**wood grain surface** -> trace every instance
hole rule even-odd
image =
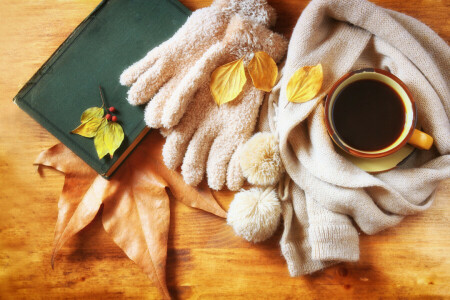
[[[57,200],[63,184],[63,176],[56,171],[46,170],[41,178],[32,164],[38,153],[56,143],[56,139],[12,103],[12,98],[71,32],[98,4],[99,0],[0,0],[0,247],[0,299],[106,298],[160,298],[158,291],[134,263],[128,259],[106,234],[98,217],[62,249],[53,271],[50,265],[54,225],[57,217]],[[450,298],[450,265],[448,257],[450,252],[450,179],[440,185],[436,201],[429,210],[419,215],[406,218],[400,225],[373,236],[361,235],[361,258],[359,262],[338,265],[312,275],[295,278],[290,277],[278,245],[281,229],[271,240],[256,245],[248,243],[235,236],[224,220],[172,201],[167,273],[168,288],[174,298],[257,299],[307,299],[432,298]],[[411,15],[426,23],[449,43],[450,37],[450,9],[448,0],[411,0],[407,1],[375,0],[377,4]],[[302,10],[307,4],[307,0],[269,0],[279,13],[277,30],[289,36]],[[181,0],[191,10],[209,5],[211,1]],[[233,196],[231,192],[216,192],[221,204],[227,209]]]

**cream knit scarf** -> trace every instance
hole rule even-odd
[[[408,16],[382,8],[364,0],[313,0],[302,13],[293,32],[281,80],[269,99],[269,103],[262,112],[262,118],[268,115],[272,128],[279,135],[281,155],[288,174],[292,180],[287,200],[283,201],[284,232],[280,244],[292,277],[316,271],[338,261],[354,261],[359,259],[358,233],[352,223],[351,218],[365,234],[373,234],[397,224],[407,215],[411,215],[427,209],[432,203],[435,189],[440,181],[450,177],[450,94],[449,90],[450,48],[438,35],[425,25]],[[375,67],[388,70],[405,82],[415,98],[418,110],[418,117],[424,131],[435,138],[435,147],[429,151],[416,151],[406,164],[393,170],[376,175],[366,173],[335,152],[332,141],[328,136],[323,120],[323,99],[332,84],[346,72],[365,67]],[[322,63],[324,70],[324,81],[321,94],[307,103],[286,105],[286,87],[289,79],[299,67]]]

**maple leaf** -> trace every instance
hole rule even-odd
[[[170,298],[166,285],[165,272],[170,215],[169,198],[166,191],[166,187],[170,189],[175,198],[185,204],[214,214],[220,217],[226,218],[226,213],[217,203],[210,190],[203,185],[196,188],[185,184],[180,174],[167,168],[163,162],[161,152],[162,146],[164,141],[158,133],[154,131],[147,135],[140,144],[127,159],[110,180],[104,179],[61,143],[42,152],[34,163],[40,166],[48,166],[65,173],[65,181],[58,205],[59,212],[55,230],[54,247],[52,258],[52,268],[58,251],[64,243],[91,222],[103,203],[102,222],[105,230],[128,257],[141,267],[159,289],[165,298]]]

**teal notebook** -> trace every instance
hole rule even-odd
[[[143,119],[143,107],[133,107],[125,100],[128,88],[120,85],[119,78],[123,70],[130,65],[145,56],[148,51],[171,37],[185,22],[191,12],[176,0],[104,0],[74,31],[20,91],[14,99],[14,102],[94,169],[103,176],[109,177],[148,131]],[[107,106],[114,106],[117,111],[117,116],[126,137],[112,159],[107,156],[102,159],[98,159],[93,140],[69,132],[79,125],[82,112],[89,107],[102,106],[98,85],[101,85]]]

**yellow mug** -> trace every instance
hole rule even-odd
[[[371,68],[354,71],[346,74],[335,83],[326,97],[325,106],[325,121],[328,132],[335,143],[346,152],[357,157],[370,158],[376,158],[389,155],[397,151],[407,143],[417,148],[426,150],[430,149],[433,143],[433,137],[419,130],[415,129],[417,120],[417,113],[415,103],[409,90],[401,80],[392,74],[384,70]],[[382,119],[383,115],[386,119]]]

